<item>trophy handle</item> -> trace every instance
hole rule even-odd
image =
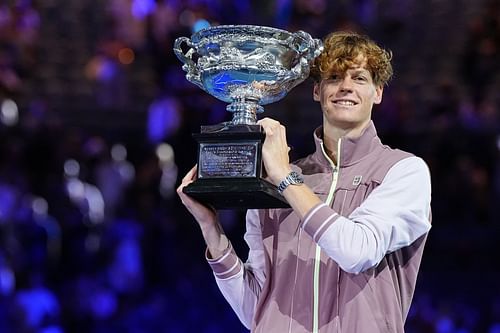
[[[195,50],[189,38],[185,37],[180,37],[175,40],[173,50],[177,57],[184,63],[194,67],[195,63],[192,59],[192,55]],[[190,48],[185,53],[183,52],[182,47],[183,44],[185,44]]]
[[[289,41],[290,46],[300,55],[299,60],[292,69],[287,80],[293,81],[297,78],[302,77],[306,77],[309,75],[310,67],[311,62],[323,51],[323,42],[319,39],[313,39],[309,33],[299,30],[293,34],[290,43]]]
[[[194,45],[189,38],[185,37],[180,37],[175,40],[174,45],[173,51],[180,61],[184,63],[183,68],[187,73],[186,78],[191,82],[195,84],[204,90],[205,89],[201,80],[200,73],[197,65],[192,57],[197,55]],[[182,46],[186,45],[190,48],[184,53]]]

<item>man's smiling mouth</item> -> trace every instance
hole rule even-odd
[[[334,100],[333,103],[338,105],[347,106],[354,106],[359,104],[351,100]]]

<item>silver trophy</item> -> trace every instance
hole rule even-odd
[[[282,196],[278,194],[275,187],[262,178],[261,146],[264,140],[264,134],[260,126],[256,124],[257,114],[264,111],[262,106],[282,99],[290,90],[308,77],[311,63],[322,52],[322,42],[318,39],[313,39],[307,32],[299,31],[294,33],[270,27],[243,25],[226,25],[207,28],[193,34],[191,38],[183,37],[176,39],[174,46],[174,52],[183,63],[183,70],[187,72],[186,78],[211,95],[229,104],[226,109],[233,113],[232,121],[208,126],[202,126],[199,134],[193,134],[199,145],[197,180],[184,189],[186,193],[218,209],[237,208],[267,208],[284,207],[288,205]]]

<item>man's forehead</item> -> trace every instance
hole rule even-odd
[[[352,75],[355,74],[367,74],[371,75],[370,69],[366,68],[366,64],[355,64],[344,70],[346,71],[342,74],[347,74],[348,73]],[[338,73],[336,74],[341,74],[343,73],[336,72]]]
[[[333,66],[327,74],[326,76],[337,75],[347,75],[345,74],[353,75],[362,74],[372,76],[372,73],[368,65],[368,59],[363,53],[359,53],[355,56],[349,56],[344,59],[340,58],[340,62]]]
[[[357,66],[355,67],[351,67],[347,69],[348,72],[353,73],[370,73],[370,72],[366,67],[362,66]]]
[[[363,69],[368,70],[367,67],[367,59],[365,55],[363,54],[358,54],[358,56],[353,59],[353,65],[348,69],[354,69],[352,70],[359,69]]]
[[[349,66],[344,70],[348,71],[369,71],[368,66],[368,64],[366,56],[362,54],[358,54],[357,56],[348,61]]]

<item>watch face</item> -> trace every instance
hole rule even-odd
[[[304,183],[303,179],[301,175],[294,171],[293,171],[279,184],[277,189],[280,194],[290,185],[293,184],[302,184]]]
[[[293,184],[299,184],[303,183],[303,178],[296,172],[291,172],[290,174],[292,182],[291,180],[292,185]]]

